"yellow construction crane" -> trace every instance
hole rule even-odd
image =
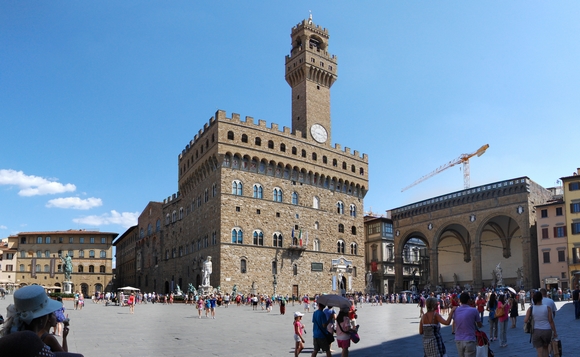
[[[470,188],[470,180],[469,159],[474,156],[482,156],[489,147],[489,145],[485,144],[476,151],[470,154],[461,154],[458,158],[453,160],[446,164],[441,166],[432,172],[422,177],[400,191],[402,192],[418,184],[439,173],[449,168],[461,163],[463,164],[464,184],[464,188],[466,189]]]

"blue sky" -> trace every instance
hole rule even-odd
[[[370,190],[365,199],[365,209],[376,213],[463,188],[463,175],[458,165],[402,193],[400,189],[449,161],[489,143],[488,152],[471,161],[471,186],[527,175],[545,187],[555,186],[557,178],[570,175],[580,164],[576,158],[580,108],[580,2],[496,1],[475,2],[457,1],[245,1],[1,1],[0,14],[0,238],[22,231],[89,229],[121,233],[132,224],[149,201],[160,201],[177,191],[177,155],[218,109],[290,127],[290,88],[284,79],[284,59],[290,50],[290,29],[312,12],[314,22],[330,30],[329,52],[338,56],[338,80],[331,89],[332,141],[369,155]]]

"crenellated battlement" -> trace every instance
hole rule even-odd
[[[329,33],[327,29],[321,27],[310,20],[303,19],[302,21],[292,28],[292,35],[296,32],[300,31],[303,29],[307,29],[312,32],[327,37],[329,36]]]
[[[269,128],[265,120],[259,120],[255,123],[254,117],[246,116],[245,120],[241,120],[240,114],[232,113],[230,118],[226,117],[226,112],[222,110],[218,110],[213,117],[210,118],[209,122],[204,124],[202,129],[200,129],[196,135],[182,151],[179,156],[180,161],[187,152],[195,146],[197,142],[205,138],[206,133],[211,130],[216,123],[222,122],[260,130],[261,132],[273,134],[277,136],[284,137],[290,140],[297,141],[311,145],[318,145],[313,142],[306,139],[301,131],[297,130],[293,133],[290,127],[283,126],[282,132],[278,123],[271,123]],[[318,148],[343,155],[347,155],[358,160],[368,163],[368,154],[361,154],[356,149],[353,153],[349,147],[342,148],[341,144],[335,143],[334,147],[324,146]]]

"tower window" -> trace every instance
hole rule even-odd
[[[302,150],[301,152],[301,156],[305,158],[307,155],[306,154],[306,150]]]
[[[346,162],[344,162],[342,163],[342,167],[345,171],[347,169],[347,165]]]
[[[247,143],[248,141],[248,136],[245,134],[243,134],[242,137],[242,142]]]
[[[297,151],[296,147],[292,147],[292,153],[293,155],[297,155]]]
[[[234,140],[234,135],[233,131],[228,131],[227,135],[227,139],[230,140]]]
[[[257,146],[261,146],[261,138],[257,137],[255,139],[255,145]]]
[[[322,160],[324,164],[327,164],[328,162],[327,157],[325,156],[323,156]]]
[[[337,167],[338,163],[337,165],[337,160],[335,159],[333,159],[333,166],[336,167]]]
[[[316,153],[312,153],[312,160],[316,161],[317,159],[317,154]]]
[[[311,62],[314,63],[316,62],[315,58],[311,58]]]
[[[286,151],[286,147],[285,144],[281,143],[283,144],[280,144],[280,151],[284,152]]]
[[[270,149],[274,149],[274,142],[271,140],[269,140],[268,143],[268,148]]]

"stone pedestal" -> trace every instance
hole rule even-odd
[[[68,281],[64,281],[66,282],[63,282],[63,293],[70,294],[72,293],[72,282]]]
[[[213,294],[214,291],[213,286],[209,285],[201,285],[198,290],[198,294],[202,296]]]

